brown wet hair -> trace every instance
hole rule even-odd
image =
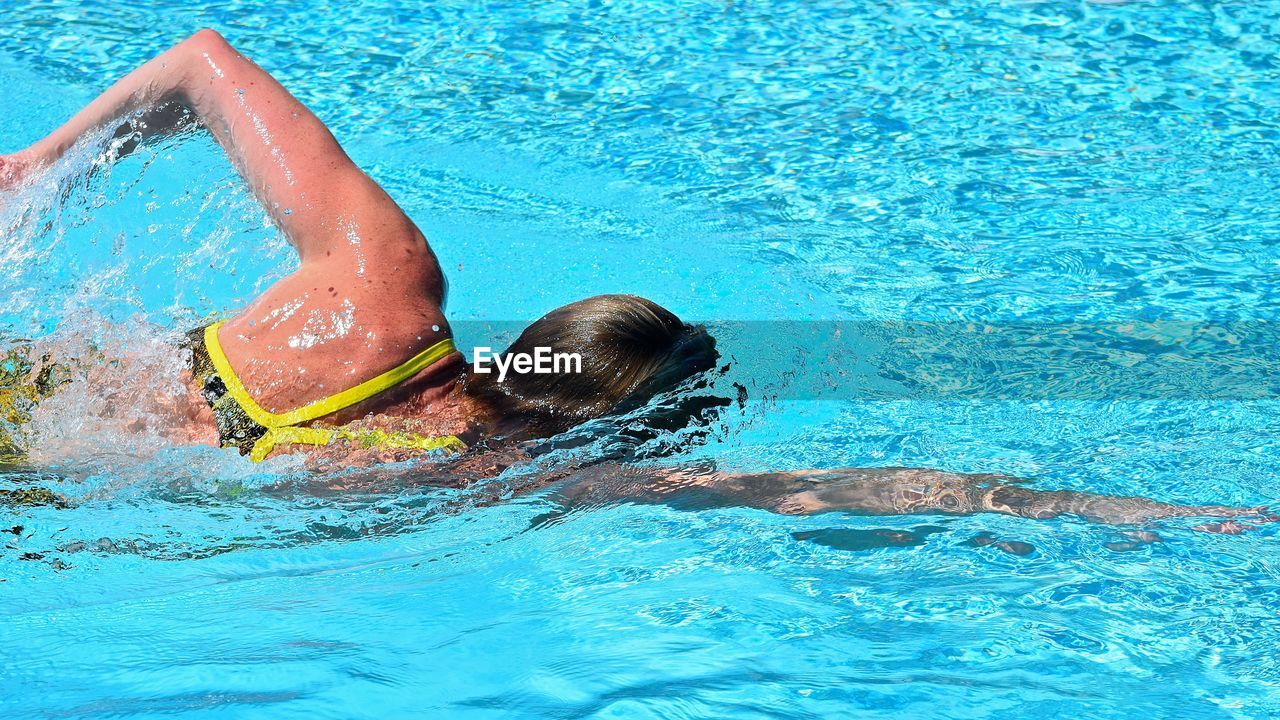
[[[503,421],[516,421],[549,433],[560,432],[589,419],[639,406],[658,393],[671,389],[687,378],[714,367],[718,357],[714,340],[702,326],[688,325],[662,306],[638,296],[617,294],[596,296],[555,309],[527,327],[502,355],[524,354],[533,355],[538,347],[549,348],[551,353],[579,353],[582,371],[540,374],[509,371],[501,383],[495,368],[485,375],[469,368],[462,383],[467,393],[487,406]]]

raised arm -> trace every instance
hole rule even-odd
[[[24,165],[49,164],[86,134],[100,128],[118,126],[132,118],[141,117],[148,133],[171,130],[183,107],[193,113],[218,141],[265,208],[295,246],[304,264],[334,263],[358,275],[394,274],[393,268],[414,260],[417,267],[428,266],[437,297],[444,291],[439,269],[421,233],[387,193],[352,162],[324,124],[269,74],[231,47],[217,32],[204,29],[124,77],[50,135],[8,161],[11,176]]]

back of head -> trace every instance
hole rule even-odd
[[[497,372],[479,373],[474,366],[464,381],[467,391],[504,418],[521,420],[550,432],[557,432],[587,420],[641,404],[657,393],[671,389],[685,379],[714,366],[718,356],[713,338],[702,327],[688,326],[670,311],[644,298],[628,295],[602,295],[576,302],[554,310],[526,328],[502,356],[514,368],[513,358],[567,356],[564,362],[549,363],[556,367],[554,372],[508,372],[501,381]]]

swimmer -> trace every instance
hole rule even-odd
[[[398,458],[418,452],[462,456],[491,438],[545,438],[597,417],[635,406],[716,366],[715,340],[655,303],[629,294],[592,297],[552,311],[525,329],[502,358],[567,353],[581,357],[576,373],[476,372],[456,349],[444,310],[445,278],[424,234],[379,185],[355,165],[323,123],[267,73],[210,30],[203,30],[127,75],[49,135],[20,153],[0,157],[0,190],[11,189],[56,161],[82,139],[105,127],[141,141],[186,129],[193,121],[211,133],[298,254],[301,265],[236,314],[193,331],[181,351],[187,364],[185,396],[166,399],[178,427],[174,436],[236,449],[254,461],[301,450],[350,456],[363,452]],[[1030,490],[1011,478],[904,469],[832,470],[736,475],[705,469],[664,470],[601,465],[560,476],[553,486],[563,499],[579,503],[621,499],[672,502],[691,496],[796,515],[838,510],[874,514],[996,512],[1040,519],[1069,513],[1101,522],[1128,523],[1201,515],[1231,518],[1217,529],[1234,531],[1239,517],[1271,520],[1262,509],[1213,506],[1180,507],[1142,499]],[[74,373],[45,354],[18,354],[5,365],[13,377],[0,377],[0,425],[18,423]],[[491,471],[509,463],[485,460],[448,468],[457,478],[478,467]],[[0,501],[17,502],[10,490]]]
[[[190,422],[207,442],[235,448],[255,461],[307,448],[456,453],[489,436],[549,435],[645,399],[713,366],[717,356],[713,338],[652,301],[629,295],[597,296],[555,309],[528,327],[487,372],[472,372],[455,346],[443,308],[446,286],[440,264],[422,232],[388,194],[349,158],[324,123],[267,73],[210,30],[203,30],[127,75],[56,130],[24,151],[0,159],[0,188],[17,186],[26,176],[53,163],[84,137],[104,127],[147,138],[182,130],[193,120],[212,134],[299,255],[300,267],[232,316],[192,332],[183,351],[190,354]],[[576,354],[570,373],[521,372],[521,356]]]

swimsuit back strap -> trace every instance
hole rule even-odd
[[[460,452],[466,449],[465,443],[456,436],[429,437],[408,433],[394,433],[373,429],[337,429],[298,427],[271,427],[253,446],[249,456],[252,462],[262,462],[278,445],[299,444],[324,446],[341,439],[350,441],[363,448],[412,449],[410,450]]]
[[[228,392],[253,420],[269,429],[284,428],[312,421],[344,409],[382,393],[412,378],[424,369],[456,351],[452,338],[444,339],[411,358],[403,364],[356,386],[284,413],[273,413],[263,408],[252,398],[231,366],[221,346],[217,333],[224,320],[209,325],[205,330],[204,338],[209,358],[226,386]],[[331,439],[319,444],[327,444]]]

